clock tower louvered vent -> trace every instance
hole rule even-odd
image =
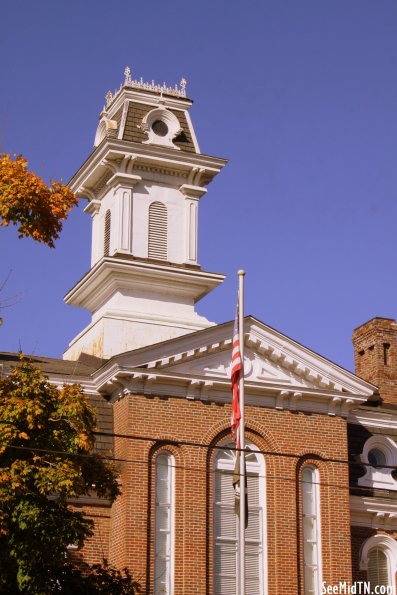
[[[111,220],[111,214],[110,210],[107,210],[105,217],[104,234],[104,256],[109,256],[110,248],[110,242]]]
[[[150,258],[162,260],[167,260],[167,210],[164,204],[160,202],[153,202],[149,208],[149,230],[148,253],[148,257]]]

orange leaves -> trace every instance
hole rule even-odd
[[[54,248],[54,240],[58,238],[62,228],[62,221],[66,219],[69,212],[78,202],[77,198],[67,186],[58,182],[53,182],[48,187],[41,178],[27,169],[27,160],[20,155],[16,156],[13,161],[9,154],[0,154],[0,225],[7,226],[11,223],[18,226],[19,237],[30,237],[49,246]]]
[[[91,492],[94,481],[98,487],[98,493],[102,493],[114,499],[118,493],[115,470],[108,463],[93,453],[95,443],[93,432],[96,426],[95,415],[79,385],[64,385],[60,390],[55,386],[28,360],[21,356],[19,366],[13,369],[9,376],[0,379],[0,501],[4,498],[6,493],[13,494],[27,491],[44,495],[56,494],[63,498]]]

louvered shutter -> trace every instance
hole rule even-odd
[[[104,256],[109,256],[110,250],[110,244],[111,222],[111,214],[110,210],[107,210],[105,215],[104,232]]]
[[[385,586],[385,587],[389,585],[389,571],[387,555],[380,548],[375,548],[370,551],[368,559],[368,580],[370,583],[371,588],[371,592],[375,592],[375,587]]]
[[[219,456],[215,466],[214,483],[214,595],[236,595],[238,591],[237,583],[238,553],[238,518],[235,513],[235,494],[232,482],[234,465],[234,453],[226,451]],[[258,472],[252,473],[253,469],[257,470],[259,466],[255,455],[251,454],[247,460],[247,484],[249,517],[248,526],[246,530],[246,569],[246,595],[263,595],[263,507],[264,503],[260,499],[260,480]],[[219,462],[221,456],[223,460]]]
[[[320,554],[319,531],[319,509],[318,496],[317,473],[315,469],[311,467],[305,467],[302,472],[302,510],[303,516],[302,520],[303,538],[304,583],[304,595],[319,595],[319,558]]]
[[[233,477],[233,473],[222,470],[216,470],[214,478],[214,488],[215,492],[214,505],[214,595],[236,595],[236,576],[237,546],[236,517],[234,508],[235,496],[234,490],[232,482]]]
[[[172,545],[171,541],[172,537],[172,476],[171,471],[172,457],[167,453],[161,453],[156,460],[155,517],[155,550],[154,573],[154,595],[171,595],[171,567]]]
[[[149,227],[148,250],[148,257],[150,258],[162,260],[167,260],[167,210],[164,204],[157,202],[152,202],[149,208]]]
[[[259,493],[259,479],[257,474],[252,474],[248,473],[247,478],[248,510],[249,514],[248,519],[248,526],[246,530],[246,566],[245,570],[246,576],[246,591],[247,595],[261,595],[261,579],[260,581],[262,562],[262,508],[260,504]]]

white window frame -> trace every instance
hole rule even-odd
[[[156,552],[157,530],[157,512],[158,508],[157,499],[157,468],[159,457],[163,456],[167,456],[167,463],[170,493],[170,515],[169,524],[170,528],[169,555],[169,572],[168,591],[164,595],[174,595],[174,572],[175,550],[175,460],[173,456],[169,451],[162,450],[157,453],[155,460],[155,473],[154,492],[155,498],[154,533],[154,570],[153,589],[154,595],[157,595],[158,591],[156,589]]]
[[[365,487],[397,490],[397,481],[393,478],[392,473],[393,469],[388,467],[397,467],[397,446],[395,442],[387,436],[381,435],[373,435],[365,442],[361,456],[361,462],[366,463],[365,475],[359,478],[357,482],[359,486]],[[380,451],[384,454],[386,461],[386,467],[372,466],[369,461],[369,453],[375,449]]]
[[[267,518],[266,511],[266,504],[265,463],[264,459],[256,445],[249,441],[246,441],[246,448],[248,448],[256,455],[257,463],[248,463],[246,468],[248,473],[253,472],[248,468],[254,465],[257,466],[257,470],[259,485],[259,500],[262,504],[262,531],[260,536],[262,548],[261,565],[262,571],[259,576],[259,588],[260,595],[268,595],[268,586],[267,579],[268,575],[267,560],[267,529],[266,522]],[[233,474],[235,463],[235,459],[229,461],[225,460],[219,460],[220,455],[220,451],[216,451],[214,459],[213,472],[220,471],[226,471]],[[217,540],[215,533],[214,513],[215,511],[215,478],[214,476],[212,495],[213,541],[213,570],[212,568],[213,581],[215,574],[215,547]],[[236,553],[236,593],[239,593],[238,558],[238,549],[239,533],[237,524],[236,531],[237,548]],[[227,447],[234,448],[234,446],[229,439],[219,445],[227,449]],[[238,522],[238,517],[236,517],[236,525]],[[230,452],[236,453],[231,450]]]
[[[303,489],[303,472],[308,469],[312,471],[312,483],[315,496],[315,511],[314,513],[316,521],[316,533],[317,555],[317,580],[315,584],[315,590],[314,595],[319,595],[322,591],[322,550],[321,527],[321,521],[320,490],[319,488],[320,484],[320,477],[318,468],[311,464],[305,464],[300,471],[300,476],[302,500],[301,525],[302,529],[302,547],[303,575],[304,587],[303,589],[304,595],[306,595],[305,574],[305,568],[306,566],[304,556],[305,531],[304,526],[303,500],[304,496]]]
[[[388,561],[388,568],[389,584],[392,588],[392,593],[396,593],[397,552],[397,541],[388,535],[378,534],[380,535],[375,535],[367,539],[362,545],[360,553],[360,570],[368,572],[369,555],[372,549],[381,549],[386,556]]]

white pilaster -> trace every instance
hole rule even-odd
[[[100,230],[100,221],[98,215],[100,208],[100,202],[94,198],[88,204],[85,208],[84,212],[91,214],[92,220],[92,233],[91,256],[91,267],[98,261],[101,256],[99,253],[99,248],[100,244],[99,240]]]
[[[180,191],[185,197],[185,211],[186,215],[185,220],[186,229],[185,254],[185,262],[191,264],[197,264],[198,225],[198,203],[200,198],[206,193],[206,189],[202,187],[185,184],[180,187]]]

